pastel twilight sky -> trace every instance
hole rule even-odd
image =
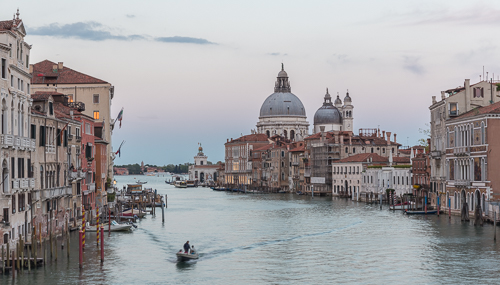
[[[115,164],[146,163],[159,165],[192,162],[197,150],[197,143],[201,142],[210,161],[224,160],[224,144],[227,138],[236,138],[256,128],[261,104],[273,92],[274,82],[283,62],[291,83],[292,91],[305,105],[311,132],[315,111],[321,106],[326,87],[334,97],[338,91],[342,100],[348,88],[354,107],[354,128],[376,128],[398,134],[398,143],[413,145],[425,135],[418,133],[430,120],[429,108],[432,96],[440,97],[440,91],[463,85],[466,77],[476,84],[485,67],[490,77],[500,75],[498,28],[500,21],[500,1],[330,1],[239,1],[235,0],[193,1],[10,1],[1,3],[0,18],[8,21],[19,7],[27,33],[26,42],[33,45],[30,62],[34,63],[47,59],[112,83],[116,88],[111,110],[114,117],[124,107],[123,128],[114,128],[113,145],[115,149],[125,139],[121,157],[115,159]]]

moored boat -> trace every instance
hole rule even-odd
[[[187,184],[186,181],[175,181],[174,184],[175,187],[180,188],[187,188]]]
[[[428,210],[427,212],[425,211],[420,210],[416,211],[411,210],[407,210],[406,209],[405,214],[410,215],[416,215],[437,214],[437,210]]]
[[[103,228],[103,229],[106,233],[111,228],[111,232],[122,231],[128,231],[132,228],[132,224],[120,224],[115,221],[111,221],[111,227],[109,227],[108,223],[102,224]],[[87,225],[85,228],[86,231],[91,232],[96,232],[96,226],[94,225]]]
[[[403,210],[411,208],[414,208],[415,203],[413,202],[411,202],[411,206],[410,207],[410,202],[405,202],[403,203],[399,203],[394,205],[390,205],[389,208],[391,210]]]

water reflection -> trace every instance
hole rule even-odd
[[[297,196],[285,194],[267,195],[217,192],[206,188],[176,189],[164,183],[165,177],[143,177],[149,182],[145,186],[156,188],[160,194],[168,194],[168,207],[165,211],[165,224],[161,220],[161,211],[157,211],[157,217],[148,216],[137,224],[138,228],[130,233],[114,233],[105,236],[105,261],[101,267],[95,233],[89,233],[82,272],[78,267],[77,233],[71,234],[70,258],[66,258],[66,250],[58,249],[58,262],[48,260],[45,267],[29,274],[25,271],[13,283],[10,276],[0,276],[0,284],[146,284],[169,283],[194,284],[315,284],[332,283],[371,284],[375,283],[400,284],[402,280],[411,280],[415,283],[442,284],[487,283],[496,284],[500,275],[498,264],[499,245],[493,242],[493,227],[487,224],[483,227],[476,227],[455,217],[450,220],[447,215],[435,216],[406,216],[398,211],[380,210],[379,204],[368,204],[335,198]],[[187,240],[194,244],[200,253],[200,260],[178,263],[175,255]],[[118,184],[134,181],[132,177],[117,177]]]

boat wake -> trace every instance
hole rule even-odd
[[[347,225],[343,227],[337,228],[328,231],[306,234],[292,237],[281,239],[271,240],[259,242],[244,246],[237,247],[226,249],[215,250],[211,252],[204,254],[200,253],[200,260],[213,258],[222,255],[232,253],[238,251],[249,250],[274,244],[288,242],[299,239],[324,235],[347,229],[362,223],[364,222],[359,221],[354,223]]]

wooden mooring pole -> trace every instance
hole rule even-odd
[[[4,276],[5,272],[5,262],[4,249],[4,245],[2,245],[2,273]]]
[[[162,222],[163,224],[165,220],[164,215],[164,203],[161,203],[162,217]]]
[[[27,249],[28,259],[28,272],[31,272],[31,252],[28,244],[28,251]]]
[[[100,246],[101,246],[100,250],[101,254],[101,264],[103,263],[104,259],[104,236],[105,235],[101,234],[101,241]],[[101,232],[103,232],[104,228],[105,227],[101,227]]]
[[[494,240],[496,243],[496,212],[494,212]]]
[[[70,243],[69,232],[70,234],[69,229],[69,224],[67,220],[66,222],[66,239],[67,255],[68,261],[69,263],[70,253]]]
[[[79,268],[82,269],[83,267],[83,232],[81,229],[79,232]]]

